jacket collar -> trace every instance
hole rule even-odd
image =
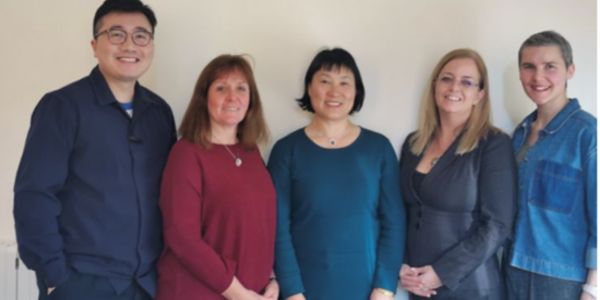
[[[576,98],[570,98],[567,104],[546,126],[542,131],[548,134],[553,134],[557,132],[569,119],[572,116],[580,110],[581,108]],[[538,110],[536,110],[529,115],[528,115],[522,123],[521,127],[525,129],[529,128],[536,119]]]

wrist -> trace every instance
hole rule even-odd
[[[379,294],[389,297],[394,297],[394,293],[393,292],[386,289],[380,288],[374,288],[374,291]]]
[[[596,300],[597,298],[597,286],[588,284],[587,283],[582,286],[582,288],[583,292],[594,297]]]
[[[227,299],[238,299],[244,295],[247,291],[245,287],[240,283],[236,277],[232,277],[234,278],[229,286],[221,295]]]
[[[305,300],[305,298],[303,294],[301,293],[297,293],[299,294],[295,294],[290,296],[285,299],[287,300]]]
[[[589,285],[596,286],[597,284],[597,272],[595,269],[591,269],[589,270],[588,271],[587,278],[585,283]]]

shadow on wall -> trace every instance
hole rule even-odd
[[[518,66],[516,63],[512,63],[507,66],[503,75],[503,79],[504,100],[502,102],[511,121],[514,127],[520,122],[531,112],[536,108],[524,92],[518,76]],[[512,132],[508,133],[512,135]]]

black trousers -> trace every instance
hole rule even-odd
[[[152,297],[134,281],[126,290],[119,294],[116,293],[110,282],[107,278],[94,275],[80,273],[72,270],[67,281],[57,286],[48,296],[47,288],[39,276],[37,276],[37,282],[39,290],[39,300],[152,300]]]

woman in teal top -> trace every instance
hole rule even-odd
[[[364,89],[359,71],[353,58],[347,51],[338,48],[321,51],[312,61],[305,78],[305,95],[297,101],[303,109],[315,114],[309,125],[292,133],[278,141],[273,148],[268,165],[276,188],[278,203],[275,274],[279,282],[283,300],[316,300],[325,299],[366,300],[393,299],[404,251],[405,231],[405,213],[399,188],[399,173],[396,155],[389,141],[382,135],[355,125],[349,119],[349,115],[360,110],[364,97]]]

